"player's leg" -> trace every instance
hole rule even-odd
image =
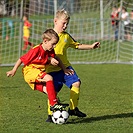
[[[33,90],[38,90],[42,92],[45,92],[48,96],[48,98],[50,102],[50,107],[51,105],[50,109],[53,111],[54,110],[59,110],[65,108],[65,106],[61,105],[59,105],[56,97],[56,92],[54,87],[53,80],[52,76],[48,74],[45,72],[40,71],[40,70],[33,67],[29,65],[29,66],[24,67],[23,70],[24,78],[25,80]],[[45,86],[46,83],[46,88]]]
[[[79,98],[80,88],[80,81],[75,82],[73,83],[71,88],[70,91],[70,110],[74,110],[78,105]]]
[[[32,45],[34,44],[28,41],[28,46],[29,44],[30,48],[33,48],[34,45]]]
[[[46,122],[52,122],[52,113],[53,113],[50,109],[50,104],[49,99],[47,103],[48,103],[48,119],[47,117]],[[58,82],[55,83],[54,81],[54,83],[56,94],[60,91],[63,85],[62,83],[62,85],[57,83]],[[58,98],[58,103],[61,104],[59,100]],[[68,106],[70,105],[65,105]]]
[[[50,109],[50,104],[48,99],[48,119],[47,117],[46,122],[53,122],[52,119],[52,115],[53,113]],[[60,105],[69,106],[69,104],[65,104],[60,102],[60,101],[58,97],[58,102]]]
[[[70,91],[70,107],[68,111],[69,115],[74,115],[80,117],[86,117],[86,114],[80,111],[78,108],[79,95],[80,91],[80,82],[79,81],[74,83],[73,82],[72,87]]]
[[[23,37],[24,45],[22,49],[22,50],[26,50],[28,46],[29,45],[32,49],[33,45],[30,41],[29,43],[29,37]]]
[[[80,87],[81,82],[76,73],[72,67],[68,67],[69,69],[73,69],[74,73],[73,75],[65,75],[65,83],[70,89],[70,107],[68,111],[69,115],[74,115],[80,117],[86,117],[86,114],[82,112],[78,109],[78,103],[79,99]]]
[[[22,49],[22,50],[26,50],[28,46],[28,38],[24,36],[23,38],[24,44],[23,48]]]
[[[53,113],[50,109],[50,107],[49,100],[47,101],[48,109],[48,116],[46,120],[46,122],[52,122],[52,113]]]
[[[46,82],[46,91],[44,87],[43,90],[46,94],[47,93],[49,101],[50,101],[50,105],[53,106],[57,103],[56,93],[54,89],[53,80],[53,79],[50,75],[47,74],[43,75],[45,77],[41,78],[43,77],[36,79],[40,82]]]
[[[53,77],[54,85],[56,93],[58,93],[61,89],[63,85],[63,80],[64,72],[62,71],[56,71],[58,72],[54,72],[48,73]],[[52,117],[51,119],[52,111],[50,110],[50,106],[49,101],[48,99],[48,119],[47,117],[46,122],[52,122]],[[58,101],[59,101],[59,100],[58,99]],[[60,103],[59,102],[59,104],[60,104]]]
[[[117,26],[116,25],[115,32],[115,41],[118,41],[118,33],[119,31]]]
[[[62,105],[58,103],[56,96],[56,92],[54,86],[53,79],[51,75],[47,74],[46,75],[45,74],[43,78],[40,78],[36,79],[40,82],[46,82],[46,93],[47,93],[50,105],[50,109],[51,111],[60,110],[64,109],[66,106],[67,105]],[[43,90],[44,92],[45,87],[44,85]]]
[[[33,48],[33,42],[32,44],[29,40],[29,36],[27,39],[27,45],[31,46],[29,47],[32,48]]]

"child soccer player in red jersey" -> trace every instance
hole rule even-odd
[[[25,54],[19,58],[12,70],[6,73],[8,77],[11,76],[11,77],[14,76],[18,68],[22,63],[24,64],[23,71],[24,78],[25,80],[33,90],[38,90],[42,92],[45,92],[48,96],[48,98],[50,102],[50,109],[51,111],[60,110],[66,107],[66,105],[59,104],[57,100],[56,95],[55,89],[53,83],[53,77],[45,72],[46,66],[47,64],[58,65],[63,69],[66,74],[68,74],[70,70],[67,69],[67,71],[65,68],[58,58],[58,61],[55,56],[54,49],[53,49],[56,45],[57,41],[58,43],[59,38],[56,32],[52,29],[49,29],[45,31],[42,36],[43,42],[39,45],[38,45],[31,49]],[[46,86],[45,88],[45,84],[46,82]]]
[[[68,12],[63,9],[64,10],[61,10],[57,11],[54,19],[54,31],[58,34],[59,38],[59,41],[54,49],[56,54],[61,60],[63,64],[64,64],[66,68],[73,70],[74,74],[70,75],[65,75],[61,69],[57,66],[55,66],[49,65],[47,71],[53,78],[56,92],[59,92],[63,85],[64,84],[70,88],[70,102],[69,106],[70,106],[68,111],[69,115],[72,115],[80,117],[86,117],[86,114],[80,111],[77,106],[78,106],[78,102],[80,90],[80,86],[81,82],[79,78],[74,70],[71,65],[67,58],[67,50],[69,47],[72,48],[80,50],[88,50],[98,48],[100,47],[100,43],[98,42],[93,43],[92,45],[84,44],[78,42],[73,39],[70,34],[65,31],[67,28],[70,18]],[[51,117],[51,112],[48,104],[48,120],[47,118],[46,122],[52,122]]]
[[[30,41],[29,43],[30,32],[29,28],[33,25],[28,21],[28,17],[29,16],[25,15],[23,17],[24,24],[23,29],[23,35],[24,45],[22,49],[22,50],[26,50],[29,44],[32,49],[33,45]]]

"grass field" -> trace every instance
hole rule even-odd
[[[5,73],[12,68],[10,67],[1,67],[0,70],[0,95],[1,93],[0,100],[1,101],[0,108],[0,133],[64,133],[62,132],[69,133],[133,133],[133,108],[132,102],[133,94],[133,89],[132,82],[133,84],[132,73],[133,70],[132,65],[112,64],[102,64],[100,65],[73,65],[78,74],[82,81],[80,99],[79,103],[79,107],[84,113],[85,111],[88,117],[84,118],[70,117],[67,124],[62,125],[58,125],[50,123],[46,123],[45,121],[47,117],[47,99],[45,95],[37,91],[32,91],[28,85],[25,82],[21,73],[21,67],[13,78],[7,78]],[[64,86],[59,95],[62,102],[69,102],[69,90]]]

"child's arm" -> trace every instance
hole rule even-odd
[[[22,63],[22,62],[19,58],[18,60],[12,70],[11,70],[6,73],[9,78],[9,76],[13,77],[15,74],[18,68]]]
[[[62,62],[59,57],[55,56],[57,57],[53,58],[51,56],[51,64],[53,65],[57,65],[63,70],[66,75],[72,75],[74,73],[73,70],[69,69],[66,69],[66,68]]]
[[[56,59],[52,57],[49,57],[50,63],[55,66],[59,64],[59,61]]]
[[[56,58],[59,62],[58,66],[63,70],[66,75],[73,75],[74,73],[75,72],[71,69],[67,69],[62,62],[59,57],[56,56]]]
[[[92,45],[82,44],[78,46],[78,49],[83,50],[87,50],[91,49],[100,48],[100,43],[98,42],[93,43]]]

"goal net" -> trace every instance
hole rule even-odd
[[[1,0],[0,3],[0,66],[8,66],[13,65],[19,57],[27,52],[30,48],[30,45],[26,50],[22,50],[24,45],[23,40],[23,15],[28,15],[29,20],[32,25],[30,29],[30,36],[29,41],[34,44],[34,46],[42,42],[41,36],[44,31],[48,28],[53,28],[53,23],[54,13],[59,9],[66,9],[70,13],[71,17],[70,23],[69,23],[67,31],[72,35],[75,40],[83,44],[91,44],[97,41],[101,42],[101,48],[93,50],[77,50],[69,48],[67,52],[68,52],[68,57],[71,63],[111,63],[133,63],[133,5],[132,0],[62,0],[8,0],[10,1],[5,0]],[[117,18],[118,26],[114,28],[112,24],[111,14],[113,7],[120,9]],[[122,19],[122,9],[125,8],[128,15],[126,18],[126,20]],[[130,22],[125,27],[125,21]],[[117,39],[115,38],[117,34]]]

